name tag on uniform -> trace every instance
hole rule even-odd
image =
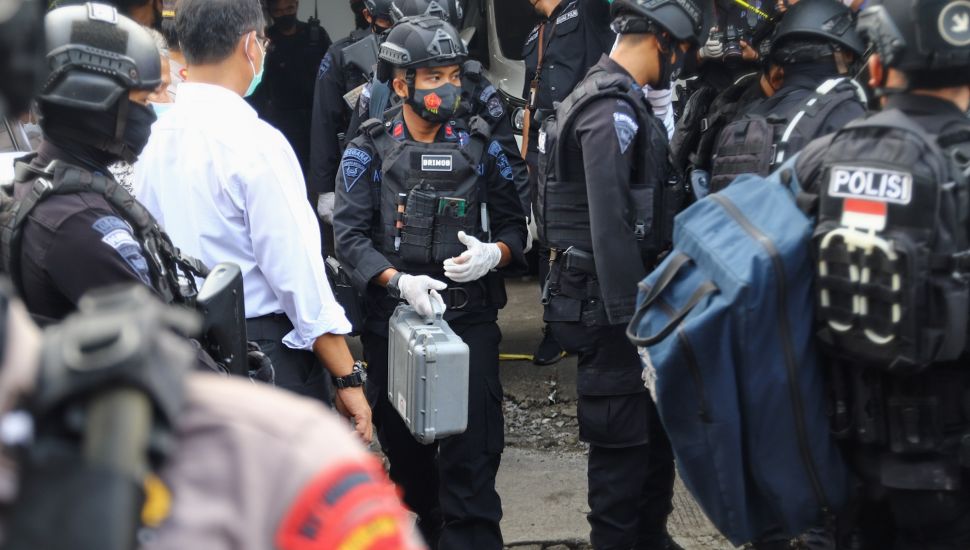
[[[440,172],[451,172],[453,169],[453,160],[451,155],[421,155],[421,171]]]
[[[538,137],[538,152],[545,154],[546,152],[547,133],[543,130],[540,130]]]
[[[912,198],[913,178],[911,173],[889,170],[872,168],[839,166],[832,166],[829,187],[829,195],[836,197],[866,199],[905,205],[910,203]]]
[[[574,9],[560,16],[555,20],[557,25],[574,18],[578,17],[578,9]]]

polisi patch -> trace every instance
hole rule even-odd
[[[832,167],[830,172],[829,195],[836,197],[864,199],[905,205],[910,203],[912,199],[913,177],[911,173],[892,170],[863,167],[841,166],[837,165]]]
[[[421,155],[421,170],[431,172],[451,172],[453,169],[453,159],[451,155]]]
[[[638,125],[631,116],[625,113],[615,112],[613,115],[615,128],[621,153],[625,153],[636,136],[638,129]]]
[[[346,191],[350,191],[370,165],[372,158],[370,154],[360,149],[354,148],[349,148],[345,151],[341,165],[341,169]]]
[[[961,47],[970,45],[970,0],[956,0],[946,5],[940,12],[938,20],[938,24],[940,36],[948,43],[954,46]]]
[[[487,110],[489,114],[492,118],[497,119],[501,117],[504,113],[504,107],[502,103],[501,98],[496,94],[489,99],[487,103]]]

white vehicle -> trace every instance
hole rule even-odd
[[[32,149],[27,133],[19,122],[13,122],[6,119],[0,119],[0,185],[4,185],[12,181],[14,177],[14,160],[28,154]]]

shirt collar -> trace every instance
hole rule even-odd
[[[955,104],[950,101],[931,96],[906,93],[904,94],[892,94],[887,98],[886,109],[897,108],[911,115],[934,115],[942,117],[953,117],[957,119],[964,118],[964,114]]]
[[[255,111],[244,99],[234,92],[221,86],[202,83],[184,82],[179,84],[176,105],[196,105],[200,104],[213,105],[218,105],[218,109],[235,111],[239,114],[253,118],[257,116]]]
[[[447,143],[461,141],[463,132],[467,136],[467,131],[454,120],[443,124],[436,135],[435,139],[435,143],[443,142]],[[403,112],[401,112],[394,117],[389,128],[392,137],[400,141],[406,140],[413,140],[412,136],[405,122]]]

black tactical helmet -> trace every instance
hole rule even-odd
[[[391,11],[392,19],[396,23],[405,18],[426,15],[436,16],[448,22],[458,29],[463,15],[460,0],[394,0]]]
[[[659,30],[667,31],[677,42],[698,43],[702,32],[703,16],[701,10],[693,0],[614,0],[611,6],[611,15],[614,19],[613,30],[619,34],[648,33],[654,34]]]
[[[43,27],[45,4],[44,0],[12,0],[0,14],[0,117],[7,115],[17,115],[27,110],[30,102],[40,85],[44,74],[44,32]]]
[[[446,21],[434,16],[420,16],[403,19],[393,27],[380,47],[379,59],[394,67],[408,69],[457,65],[462,64],[468,54],[466,47],[454,27]]]
[[[47,58],[50,74],[40,93],[40,101],[75,109],[104,112],[109,110],[130,90],[155,90],[161,83],[161,65],[159,52],[151,35],[137,23],[119,14],[113,6],[89,2],[84,5],[68,6],[51,11],[44,20],[47,40]]]
[[[852,12],[848,7],[835,0],[802,0],[795,4],[784,14],[771,39],[771,54],[773,55],[787,44],[808,42],[817,44],[830,43],[841,49],[850,51],[860,57],[866,49],[864,41],[856,31]]]
[[[970,0],[933,1],[919,0],[876,0],[860,14],[858,22],[859,31],[875,49],[884,65],[897,69],[907,74],[912,86],[932,88],[970,84]]]
[[[392,15],[393,1],[391,0],[364,0],[364,6],[372,18],[373,19],[381,18],[393,21]]]

